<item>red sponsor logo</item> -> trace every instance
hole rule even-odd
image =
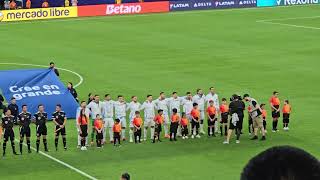
[[[117,4],[100,5],[88,6],[79,6],[78,9],[78,16],[101,16],[112,15],[133,14],[156,13],[159,12],[169,12],[169,3],[170,2],[167,1],[163,2],[157,2],[137,3]]]

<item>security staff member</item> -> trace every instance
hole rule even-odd
[[[19,108],[17,104],[16,105],[16,100],[13,96],[11,99],[11,103],[8,105],[8,109],[11,111],[11,115],[14,116],[14,124],[17,124],[17,117],[19,114]]]
[[[68,82],[67,87],[67,88],[70,93],[74,98],[77,102],[79,102],[78,97],[78,95],[76,91],[73,87],[73,86],[72,82]]]
[[[5,115],[2,119],[2,126],[4,130],[4,134],[3,151],[3,156],[5,156],[6,150],[6,146],[7,142],[9,139],[10,138],[12,148],[13,152],[14,155],[18,155],[17,154],[15,150],[14,136],[14,132],[13,128],[14,122],[13,123],[14,118],[11,114],[11,111],[9,109],[5,109],[4,111]]]
[[[44,107],[41,103],[39,106],[38,104],[38,112],[35,114],[34,115],[33,119],[36,125],[36,130],[37,140],[36,142],[37,152],[39,152],[40,141],[41,135],[43,139],[44,149],[45,147],[45,152],[48,152],[47,144],[47,140],[46,138],[47,134],[47,130],[46,123],[48,119],[47,113],[44,111]]]
[[[67,150],[66,143],[66,132],[65,127],[67,119],[65,112],[61,110],[61,105],[59,104],[56,105],[56,110],[52,115],[52,119],[55,125],[56,125],[55,132],[55,144],[56,152],[58,149],[58,141],[60,134],[61,134],[63,142],[64,148],[66,150]]]
[[[28,149],[28,153],[31,153],[30,144],[30,134],[31,136],[30,124],[32,119],[32,115],[27,110],[27,105],[22,105],[22,111],[18,116],[17,121],[18,119],[18,124],[20,125],[19,129],[20,137],[20,152],[22,155],[22,149],[24,138],[25,135],[26,137],[27,145]]]
[[[50,62],[49,66],[50,64],[49,69],[53,69],[56,75],[59,77],[60,74],[59,73],[58,69],[56,69],[55,64],[54,62]],[[44,4],[46,2],[45,0]]]

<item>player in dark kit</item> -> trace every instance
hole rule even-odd
[[[8,109],[11,111],[11,115],[14,116],[14,124],[17,124],[17,117],[19,113],[19,108],[17,104],[16,105],[16,100],[13,96],[11,99],[11,103],[8,105]]]
[[[52,115],[52,119],[55,125],[56,125],[55,132],[55,144],[56,152],[58,149],[58,141],[60,134],[61,134],[63,142],[64,147],[65,151],[67,149],[66,144],[66,131],[65,127],[67,120],[67,118],[65,112],[61,110],[61,105],[59,104],[56,105],[56,110]]]
[[[18,119],[18,124],[20,125],[19,129],[20,137],[20,152],[22,155],[22,148],[25,135],[26,137],[27,145],[28,149],[28,153],[31,153],[30,144],[30,138],[31,132],[30,127],[29,127],[31,123],[32,117],[31,112],[30,114],[27,110],[27,105],[22,105],[22,111],[18,116],[17,121]]]
[[[17,155],[16,151],[15,151],[14,134],[13,128],[14,122],[14,116],[11,115],[11,111],[9,109],[5,109],[4,111],[5,115],[2,119],[2,126],[4,130],[4,134],[3,151],[3,156],[5,156],[6,150],[6,146],[7,142],[9,139],[10,138],[12,148],[13,152],[13,154]]]
[[[47,117],[47,113],[44,111],[44,107],[41,103],[39,106],[38,104],[38,112],[34,114],[33,121],[35,122],[36,126],[36,132],[37,140],[36,142],[37,152],[39,152],[40,141],[41,135],[43,139],[43,141],[44,147],[46,152],[48,152],[47,144],[47,140],[46,138],[47,134],[47,130],[46,123],[48,119]]]

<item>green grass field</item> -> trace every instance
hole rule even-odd
[[[108,144],[102,149],[91,148],[85,153],[76,148],[77,135],[74,120],[69,120],[67,126],[69,151],[54,151],[53,124],[49,122],[49,155],[73,166],[99,179],[116,180],[123,171],[130,172],[134,180],[172,180],[217,179],[232,180],[239,179],[240,172],[250,158],[267,148],[277,145],[292,145],[305,149],[320,159],[319,123],[318,119],[320,94],[318,81],[320,76],[319,65],[320,20],[319,15],[320,5],[313,6],[298,6],[287,8],[270,8],[243,10],[198,11],[178,13],[131,16],[104,17],[5,24],[0,24],[1,54],[0,63],[9,62],[47,65],[49,61],[54,60],[57,66],[75,71],[83,75],[84,81],[77,89],[82,99],[86,99],[89,92],[102,95],[109,92],[114,98],[119,94],[125,95],[127,101],[133,95],[138,95],[141,102],[150,93],[156,97],[161,90],[169,94],[173,91],[178,91],[182,95],[187,91],[194,92],[197,87],[207,90],[211,86],[215,86],[221,98],[230,96],[234,93],[248,93],[261,102],[266,103],[274,90],[279,90],[281,100],[288,98],[291,102],[293,109],[289,132],[271,133],[271,115],[269,111],[267,142],[253,142],[249,140],[246,120],[244,127],[245,134],[241,138],[241,144],[235,144],[235,138],[230,145],[222,145],[223,137],[209,138],[204,136],[199,140],[180,140],[176,143],[166,142],[157,144],[145,143],[138,145],[126,143],[119,149]],[[9,146],[6,158],[0,158],[0,175],[5,180],[21,179],[87,179],[79,174],[35,152],[18,156],[11,156],[11,147]],[[259,23],[255,21],[284,18],[273,22],[303,26],[310,26],[315,28],[308,28]],[[63,82],[72,81],[76,84],[78,78],[71,73],[60,71]],[[33,66],[0,65],[0,69],[33,68]],[[31,145],[35,146],[34,130]],[[319,18],[298,18],[315,16]]]

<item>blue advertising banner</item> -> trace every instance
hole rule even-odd
[[[74,98],[69,92],[64,85],[55,74],[53,70],[47,69],[25,69],[23,70],[16,70],[0,71],[0,75],[1,79],[0,84],[0,88],[5,98],[9,101],[12,97],[16,98],[19,109],[24,104],[28,105],[28,112],[34,113],[38,111],[38,105],[43,103],[45,110],[51,119],[50,114],[55,111],[55,107],[57,104],[61,104],[62,108],[65,112],[68,118],[75,118],[78,105]]]
[[[228,8],[243,8],[252,7],[256,7],[257,4],[256,0],[213,0],[215,8],[221,9]]]
[[[212,0],[191,0],[189,1],[170,1],[170,11],[176,11],[193,10],[210,9],[214,8],[214,5]]]

